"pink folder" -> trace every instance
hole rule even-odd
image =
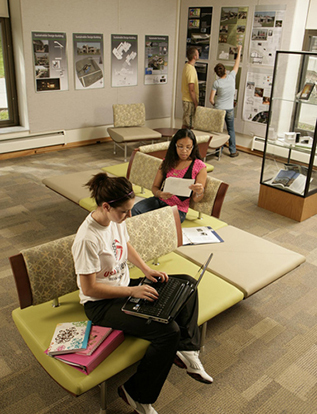
[[[91,372],[109,355],[124,341],[124,335],[122,331],[118,330],[113,330],[110,334],[94,352],[91,356],[84,355],[80,355],[73,353],[71,354],[57,355],[53,357],[72,366],[87,375]]]

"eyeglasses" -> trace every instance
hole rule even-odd
[[[176,148],[180,150],[181,151],[191,151],[193,147],[194,146],[187,146],[177,145],[176,143]]]

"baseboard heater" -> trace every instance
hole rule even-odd
[[[66,131],[61,130],[59,131],[51,132],[35,134],[13,138],[0,139],[0,153],[6,153],[26,150],[58,145],[66,145],[65,139]]]

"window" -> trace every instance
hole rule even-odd
[[[19,122],[18,117],[18,106],[16,90],[13,51],[11,32],[10,22],[9,18],[0,18],[0,127],[16,126]]]

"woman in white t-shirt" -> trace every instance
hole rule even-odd
[[[135,197],[131,184],[125,177],[110,177],[105,173],[98,173],[87,184],[97,204],[96,210],[89,214],[78,230],[73,244],[72,249],[80,296],[80,301],[84,306],[86,315],[95,324],[121,330],[126,334],[145,339],[151,342],[134,375],[118,389],[120,397],[138,413],[149,414],[157,413],[151,405],[156,401],[173,362],[186,369],[188,374],[197,380],[206,383],[211,383],[212,379],[205,371],[198,357],[200,338],[199,329],[197,325],[198,303],[197,295],[193,295],[176,319],[168,324],[153,322],[148,325],[144,319],[125,314],[121,309],[128,296],[154,301],[158,296],[157,291],[149,285],[140,285],[140,279],[130,279],[127,260],[139,268],[148,279],[154,281],[160,278],[163,284],[168,281],[168,274],[151,269],[141,258],[129,242],[125,219],[130,217]]]

